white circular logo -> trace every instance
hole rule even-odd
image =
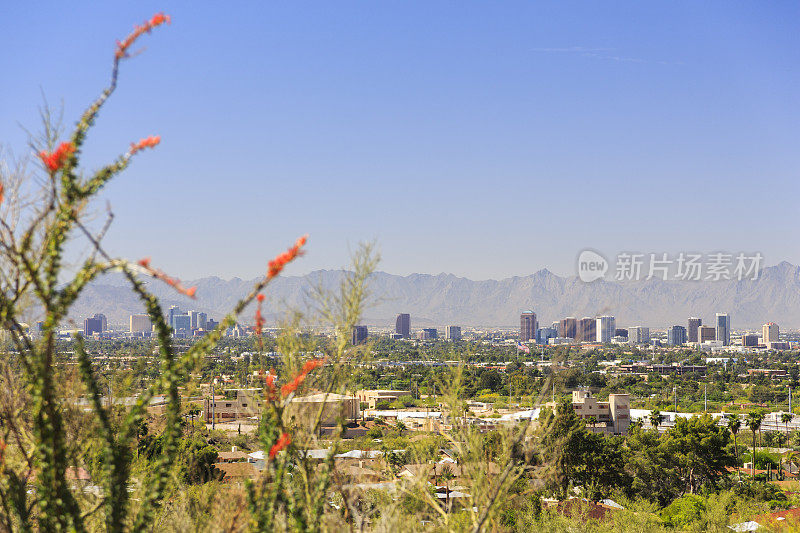
[[[577,265],[578,276],[581,281],[588,283],[603,278],[608,269],[608,261],[600,254],[592,250],[587,249],[579,253]]]

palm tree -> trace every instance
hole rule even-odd
[[[660,424],[663,418],[659,410],[655,409],[651,411],[649,418],[652,427],[657,431]]]
[[[737,434],[741,427],[741,420],[738,414],[733,416],[735,417],[729,419],[727,426],[729,430],[733,436],[734,442],[734,448],[735,458],[737,466],[737,473],[739,482],[741,482],[741,472],[738,461],[738,454],[737,439],[736,441]]]
[[[764,416],[764,414],[760,411],[756,410],[749,413],[747,422],[748,428],[753,432],[753,454],[751,466],[751,475],[754,480],[754,475],[756,455],[756,434],[760,429]]]
[[[786,432],[785,430],[786,436],[786,447],[788,447],[789,442],[788,423],[792,422],[793,416],[791,413],[783,413],[781,416],[781,421],[785,424]]]

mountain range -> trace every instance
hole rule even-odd
[[[370,280],[371,301],[364,314],[363,324],[384,327],[393,326],[396,313],[406,312],[412,315],[412,327],[454,325],[496,327],[513,327],[518,325],[520,312],[530,309],[536,312],[541,325],[547,325],[566,316],[614,315],[619,327],[639,325],[662,329],[674,324],[685,324],[689,316],[702,317],[704,324],[712,324],[716,312],[730,313],[733,328],[754,328],[768,321],[776,322],[784,329],[796,329],[800,324],[800,267],[786,262],[777,265],[763,268],[757,280],[695,281],[667,281],[656,279],[635,282],[597,281],[587,284],[574,277],[561,277],[545,269],[530,275],[494,280],[472,280],[450,274],[415,274],[404,276],[375,271]],[[194,301],[174,292],[171,288],[156,280],[148,280],[149,289],[161,299],[164,309],[176,304],[183,310],[196,309],[218,319],[249,291],[255,280],[229,279],[207,277],[183,283],[197,286],[197,297]],[[111,326],[127,324],[129,315],[143,312],[143,307],[126,287],[122,276],[112,274],[98,280],[86,289],[72,310],[71,317],[79,323],[85,317],[97,313],[105,313]],[[287,307],[304,309],[309,305],[311,289],[316,286],[332,289],[338,286],[344,273],[340,270],[319,270],[304,276],[278,277],[268,288],[263,310],[268,324],[284,314]],[[243,315],[242,323],[250,323],[252,313]]]

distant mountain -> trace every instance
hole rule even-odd
[[[380,326],[391,326],[397,313],[406,311],[412,315],[412,326],[457,324],[468,326],[515,326],[520,312],[533,308],[543,325],[567,316],[581,317],[607,314],[616,316],[618,326],[638,325],[665,328],[673,324],[685,324],[687,317],[696,315],[711,325],[715,312],[729,312],[733,328],[758,326],[767,321],[774,321],[785,329],[796,329],[800,324],[800,267],[785,262],[763,269],[758,280],[737,281],[699,282],[653,280],[621,283],[602,280],[586,284],[574,277],[560,277],[545,269],[528,276],[476,281],[448,274],[399,276],[381,272],[374,273],[371,279],[372,305],[366,310],[364,324]],[[255,280],[226,279],[207,277],[185,283],[197,286],[197,299],[193,301],[177,294],[161,282],[148,280],[149,287],[160,298],[165,309],[172,305],[203,311],[218,319],[248,292]],[[106,314],[111,324],[126,324],[129,314],[143,312],[141,305],[125,287],[121,276],[109,275],[89,286],[74,307],[72,316],[75,320],[100,312]],[[340,281],[344,271],[323,270],[299,277],[280,277],[270,286],[264,306],[267,321],[273,320],[289,306],[305,308],[309,301],[308,295],[313,286],[335,288]],[[250,322],[247,314],[242,322]]]

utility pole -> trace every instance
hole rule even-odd
[[[677,386],[674,386],[674,391],[675,411],[675,423],[677,423],[678,402],[677,391]]]
[[[212,430],[216,429],[215,428],[215,408],[214,379],[212,375],[211,386],[211,397],[212,419]]]
[[[789,389],[789,413],[792,414],[792,391],[790,386]]]
[[[704,412],[707,412],[707,383],[704,383]]]

